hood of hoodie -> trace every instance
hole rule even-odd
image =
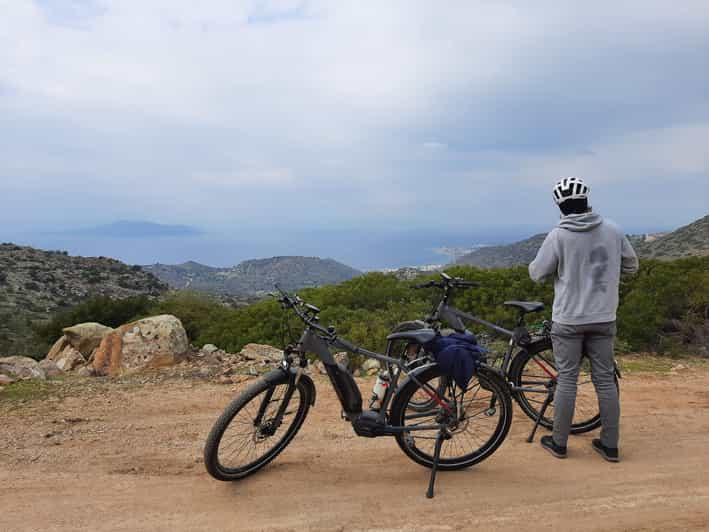
[[[557,227],[575,232],[584,232],[589,231],[599,226],[603,221],[602,217],[598,214],[593,212],[586,212],[588,213],[566,215],[562,217]]]

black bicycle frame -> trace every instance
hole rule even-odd
[[[398,382],[402,371],[426,390],[434,401],[444,408],[452,411],[448,405],[440,399],[435,389],[426,383],[420,383],[412,372],[408,372],[404,362],[400,359],[383,354],[374,352],[337,337],[325,339],[318,335],[311,325],[303,333],[298,343],[297,348],[303,355],[309,352],[314,354],[323,362],[327,374],[336,392],[344,413],[344,417],[354,425],[363,411],[361,393],[351,374],[336,362],[330,350],[332,347],[378,360],[386,364],[391,377],[390,383],[377,416],[377,421],[382,425],[383,433],[377,435],[386,436],[393,435],[397,433],[421,430],[440,430],[446,426],[442,424],[410,426],[406,427],[389,425],[386,421],[386,412],[398,388]],[[397,369],[392,372],[392,367]]]
[[[523,314],[517,319],[517,326],[514,330],[510,330],[483,319],[474,315],[449,306],[447,301],[451,293],[447,289],[442,300],[431,315],[425,319],[425,322],[432,325],[439,320],[448,324],[457,332],[469,332],[461,318],[477,323],[495,331],[499,334],[509,338],[508,347],[506,351],[499,371],[505,379],[512,361],[514,348],[518,345],[519,338],[527,331],[522,327]],[[510,382],[507,383],[512,392],[518,392],[520,391],[538,393],[548,393],[548,388],[538,388],[517,386]],[[542,367],[543,370],[549,374],[550,378],[556,377],[548,371],[546,368]]]

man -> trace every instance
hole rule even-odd
[[[588,202],[589,187],[580,178],[570,177],[559,180],[553,190],[553,197],[562,213],[560,222],[546,237],[535,259],[528,267],[532,279],[538,283],[550,276],[554,279],[554,297],[551,332],[554,356],[559,374],[554,398],[555,412],[552,436],[541,437],[541,446],[558,458],[565,458],[567,454],[567,442],[574,411],[578,376],[582,353],[590,359],[592,380],[598,397],[602,427],[600,437],[592,441],[592,447],[607,461],[619,462],[618,446],[619,434],[619,398],[615,382],[613,350],[616,331],[616,313],[619,297],[618,290],[621,273],[635,273],[638,269],[638,259],[630,243],[621,230],[613,223],[592,212]]]

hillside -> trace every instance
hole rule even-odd
[[[64,251],[47,251],[5,243],[0,245],[0,355],[22,354],[26,352],[31,323],[47,319],[51,313],[59,309],[71,306],[93,296],[104,295],[117,298],[139,295],[156,296],[165,291],[168,287],[154,276],[138,266],[130,266],[116,260],[104,257],[88,257],[70,256]]]
[[[253,295],[271,291],[276,283],[288,290],[334,284],[347,280],[361,274],[357,270],[331,259],[322,259],[314,257],[283,256],[272,258],[249,260],[231,268],[216,268],[200,264],[192,261],[177,265],[157,264],[143,267],[146,271],[150,272],[173,288],[186,289],[217,294],[244,295]]]
[[[692,256],[702,256],[709,255],[709,215],[667,234],[653,235],[628,235],[640,258],[673,259]],[[470,265],[483,268],[501,268],[529,264],[534,258],[546,235],[539,234],[525,240],[507,245],[485,247],[476,250],[459,258],[456,264]]]
[[[459,258],[456,263],[464,265],[470,265],[482,268],[503,268],[530,263],[534,258],[546,235],[547,234],[539,234],[522,241],[507,245],[482,247],[474,251]]]
[[[668,259],[691,256],[704,256],[709,255],[709,215],[708,215],[690,224],[682,227],[670,233],[650,241],[643,242],[637,245],[636,250],[641,257],[645,258]]]

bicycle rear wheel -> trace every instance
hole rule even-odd
[[[542,390],[556,377],[557,373],[550,339],[543,339],[531,345],[525,350],[518,353],[515,357],[510,369],[510,380],[518,387],[534,388]],[[591,380],[590,363],[585,356],[582,361],[578,379],[577,394],[574,417],[572,421],[571,434],[577,434],[588,432],[601,426],[600,416],[597,397]],[[546,397],[546,392],[524,391],[517,391],[512,395],[526,415],[532,419],[536,419]],[[554,403],[551,402],[539,424],[548,429],[552,429],[554,416]],[[616,387],[618,382],[616,378]]]
[[[299,429],[308,413],[311,400],[310,391],[303,378],[296,386],[285,373],[281,381],[261,379],[249,387],[228,405],[211,430],[204,449],[204,460],[206,468],[210,475],[219,480],[230,481],[241,479],[259,470],[271,461],[288,445]]]
[[[452,380],[444,377],[436,364],[416,375],[417,382],[410,378],[395,396],[391,411],[390,420],[392,425],[405,427],[434,426],[447,416],[443,407],[436,403],[424,412],[411,405],[423,402],[415,398],[426,396],[433,392],[456,412],[455,418],[449,429],[451,437],[443,441],[439,466],[440,470],[455,470],[471,466],[490,456],[503,442],[509,430],[512,417],[512,408],[510,395],[505,383],[497,374],[481,368],[471,380],[466,391],[456,387]],[[397,434],[397,443],[406,455],[424,467],[432,467],[434,450],[438,429],[433,428],[424,430],[413,430]],[[439,384],[444,379],[448,383],[442,391]]]

